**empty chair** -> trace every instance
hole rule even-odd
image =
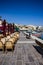
[[[15,32],[14,35],[18,34],[18,32]]]
[[[16,34],[18,39],[19,39],[19,34]]]
[[[15,34],[19,34],[19,32],[15,32]]]
[[[17,42],[17,36],[16,35],[12,36],[16,39]]]
[[[6,36],[5,38],[2,38],[1,40],[4,45],[6,41]]]
[[[10,38],[14,40],[14,42],[16,42],[16,39],[14,37]]]
[[[10,37],[13,37],[13,34],[11,34]]]
[[[0,34],[0,38],[3,38],[4,37],[3,34]]]
[[[14,35],[18,37],[16,38],[19,39],[19,34],[17,33]]]
[[[13,35],[15,34],[14,32]]]
[[[14,38],[13,37],[9,38],[14,40]]]
[[[15,40],[14,41],[14,45],[16,42],[16,38],[12,37],[11,39]]]
[[[11,41],[14,46],[14,40],[15,39],[11,38],[7,41]]]
[[[13,52],[14,47],[11,41],[6,41],[5,48],[6,52],[8,50],[6,49],[11,49]]]
[[[4,46],[2,41],[0,41],[0,50],[1,48],[4,52]]]
[[[8,34],[8,32],[6,32],[6,37]]]
[[[10,39],[12,37],[8,36],[7,35],[6,41]]]

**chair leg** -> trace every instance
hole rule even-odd
[[[4,50],[4,46],[3,49],[3,54],[5,51]]]
[[[7,53],[7,48],[6,50],[6,55]]]
[[[13,45],[13,49],[14,51],[14,47]]]
[[[4,46],[4,53],[5,51],[5,44]]]
[[[14,45],[12,48],[12,53],[14,50]]]

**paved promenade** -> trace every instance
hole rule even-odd
[[[6,53],[7,52],[3,53],[3,51],[0,51],[0,65],[43,65],[43,52],[42,54],[43,50],[43,49],[42,49],[34,43],[33,44],[27,43],[22,43],[24,44],[20,43],[16,43],[18,44],[15,44],[15,48],[14,52],[9,51]],[[37,50],[40,50],[41,52],[40,54]],[[23,35],[21,32],[20,35],[22,34]],[[19,39],[19,41],[20,41],[20,40]]]

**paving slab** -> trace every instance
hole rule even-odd
[[[16,43],[14,51],[12,52],[11,50],[10,52],[8,51],[7,53],[6,52],[4,53],[2,51],[0,51],[0,65],[43,65],[43,54],[41,52],[43,52],[43,49],[41,49],[36,43],[33,43],[33,44],[32,43],[27,43],[25,42],[25,43]],[[23,34],[21,33],[20,36],[23,36]],[[39,51],[42,51],[39,53]],[[40,50],[38,51],[38,50]],[[21,34],[22,34],[22,35]],[[21,38],[21,37],[20,38]],[[24,37],[25,38],[25,37]],[[29,41],[28,41],[29,42]],[[39,49],[40,48],[40,49]]]
[[[15,49],[14,52],[12,53],[12,51],[9,52],[8,50],[7,54],[6,53],[3,53],[2,54],[0,53],[0,65],[31,65],[32,64],[32,65],[43,65],[43,58],[42,55],[34,48],[33,45],[36,46],[36,44],[27,44],[25,43],[25,44],[21,44],[19,43],[15,45]],[[0,52],[1,52],[1,51]],[[15,55],[16,54],[16,55]]]

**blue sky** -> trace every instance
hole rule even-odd
[[[2,16],[2,18],[7,20],[8,22],[12,22],[13,24],[13,22],[18,24],[31,25],[42,25],[43,27],[43,0],[0,0],[0,16]]]

